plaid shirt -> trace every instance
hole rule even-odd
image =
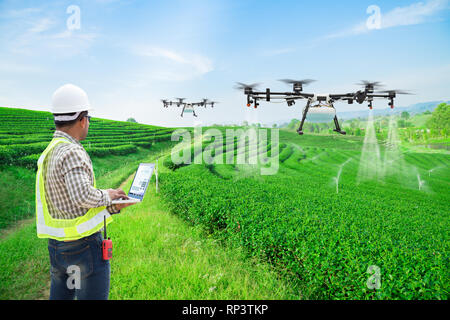
[[[53,137],[55,138],[64,137],[72,143],[61,143],[55,146],[45,159],[43,165],[43,175],[45,182],[45,194],[50,215],[56,219],[73,219],[85,215],[88,209],[103,206],[107,206],[107,210],[111,213],[117,213],[121,212],[111,203],[111,198],[106,190],[93,188],[94,180],[94,176],[91,159],[83,147],[78,141],[68,134],[62,131],[56,130]]]

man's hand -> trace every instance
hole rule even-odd
[[[129,199],[129,198],[122,189],[107,189],[107,191],[112,201],[113,200],[122,198],[126,200]],[[136,203],[122,203],[120,204],[114,204],[115,207],[119,210],[132,205]]]
[[[114,200],[122,198],[128,199],[127,195],[125,193],[122,189],[107,189],[107,191],[112,201],[113,200]]]
[[[136,202],[132,203],[128,203],[114,204],[115,207],[119,210],[120,210],[126,207],[136,204]]]

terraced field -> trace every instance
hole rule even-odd
[[[40,154],[46,147],[52,138],[54,130],[53,118],[52,113],[10,108],[0,108],[0,115],[2,120],[0,124],[0,165],[17,165],[36,169],[36,163]],[[126,155],[137,152],[139,147],[148,148],[157,142],[170,140],[173,129],[152,126],[135,123],[115,121],[95,118],[90,119],[90,131],[87,139],[81,142],[90,156],[121,155]]]
[[[0,200],[2,211],[0,215],[0,230],[5,228],[19,221],[34,216],[34,188],[35,172],[39,156],[51,140],[55,129],[52,113],[22,109],[0,107],[0,177],[5,183],[0,186],[0,191],[9,195],[7,198]],[[170,143],[172,128],[165,128],[134,123],[91,118],[89,133],[87,139],[81,142],[93,160],[94,170],[98,176],[102,176],[106,171],[111,171],[120,165],[124,166],[129,163],[133,163],[145,157],[151,149],[162,143]],[[112,163],[110,158],[105,162],[101,158],[115,156],[121,160],[117,163]],[[129,168],[123,175],[118,177],[124,179],[132,173]],[[15,188],[10,186],[21,186]]]
[[[404,173],[389,174],[382,180],[367,180],[358,184],[357,179],[362,143],[358,138],[327,136],[299,136],[281,131],[279,150],[280,169],[276,175],[260,176],[258,166],[231,164],[192,165],[176,168],[174,172],[161,175],[162,192],[172,211],[195,225],[201,225],[228,244],[247,248],[248,255],[262,257],[277,266],[280,272],[290,279],[304,299],[447,299],[449,280],[448,264],[449,240],[449,171],[450,157],[446,154],[428,154],[404,152]],[[372,275],[367,272],[370,266],[379,267],[381,286],[377,291],[366,284]],[[417,175],[425,184],[419,190]],[[430,174],[432,167],[440,169]]]
[[[82,142],[91,156],[100,187],[116,187],[131,174],[141,160],[152,161],[163,156],[159,179],[159,200],[174,216],[182,218],[189,225],[204,231],[201,235],[209,239],[217,239],[227,248],[242,250],[247,261],[264,261],[274,267],[283,282],[283,292],[276,296],[303,299],[448,299],[449,279],[449,204],[450,158],[448,152],[419,153],[403,145],[393,161],[383,163],[383,174],[375,179],[358,179],[362,163],[363,137],[298,135],[284,131],[279,131],[279,142],[272,142],[269,134],[267,146],[260,143],[246,143],[246,149],[237,148],[243,143],[240,139],[211,141],[205,138],[195,144],[188,144],[186,148],[192,159],[191,165],[172,162],[169,150],[176,144],[170,140],[173,129],[93,118],[87,140]],[[16,225],[18,220],[30,218],[34,213],[34,180],[36,160],[51,139],[54,129],[51,114],[19,109],[0,108],[0,177],[5,183],[0,186],[0,191],[9,197],[1,199],[0,230],[15,224],[17,231],[0,243],[3,262],[0,278],[8,287],[0,287],[0,297],[37,297],[48,276],[48,257],[31,224],[24,228]],[[140,219],[150,222],[150,208],[141,207],[119,218],[120,226],[112,227],[111,234],[122,241],[122,250],[116,263],[122,265],[134,261],[127,269],[158,270],[159,264],[153,264],[155,257],[147,254],[151,249],[131,241],[138,227],[144,233],[148,225],[139,224]],[[259,297],[257,284],[249,281],[249,287],[256,291],[235,294],[240,285],[235,281],[230,292],[229,280],[214,284],[215,291],[209,291],[210,284],[202,283],[200,292],[189,291],[201,282],[197,274],[189,279],[192,285],[183,287],[182,297],[219,298]],[[134,293],[147,298],[147,289],[139,285],[149,275],[127,273],[125,269],[119,272],[124,282],[114,284],[114,296],[132,298]],[[22,237],[26,237],[29,248],[38,248],[29,273],[19,279],[14,276],[25,259],[15,250],[23,245]],[[262,296],[267,297],[280,279],[255,275],[260,284],[268,279]],[[173,288],[169,296],[177,298],[177,285],[173,279],[158,275],[166,288]],[[264,156],[277,158],[276,174],[263,175],[260,170],[274,166]],[[380,143],[380,155],[373,159],[375,164],[391,152]],[[221,160],[222,164],[204,162],[204,153]],[[165,243],[154,252],[164,251],[164,263],[172,260],[164,249]],[[166,293],[153,286],[155,296],[164,298]],[[236,159],[242,155],[248,158],[247,164],[237,164]],[[153,229],[149,240],[161,236]],[[258,164],[248,164],[258,157],[263,160]],[[132,254],[139,247],[140,256]],[[33,285],[33,280],[38,278],[40,283]],[[153,198],[152,206],[159,207]],[[177,253],[184,256],[184,248]],[[229,128],[217,127],[222,132]]]

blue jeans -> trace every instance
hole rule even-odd
[[[50,300],[71,300],[75,299],[82,300],[108,300],[110,281],[110,265],[109,260],[103,260],[101,246],[103,238],[100,231],[90,236],[78,240],[67,242],[49,239],[48,246],[51,266],[50,271],[51,279],[50,296]]]

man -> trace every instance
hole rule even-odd
[[[37,233],[39,238],[49,238],[48,245],[51,267],[51,278],[50,299],[109,299],[110,267],[109,260],[103,260],[101,244],[103,240],[101,230],[105,224],[112,221],[111,215],[132,204],[112,204],[112,200],[127,197],[122,189],[96,189],[91,159],[79,141],[84,140],[88,134],[90,117],[87,112],[91,110],[86,93],[79,87],[67,84],[55,91],[52,100],[52,111],[56,128],[53,139],[39,159],[36,183],[36,213]]]

